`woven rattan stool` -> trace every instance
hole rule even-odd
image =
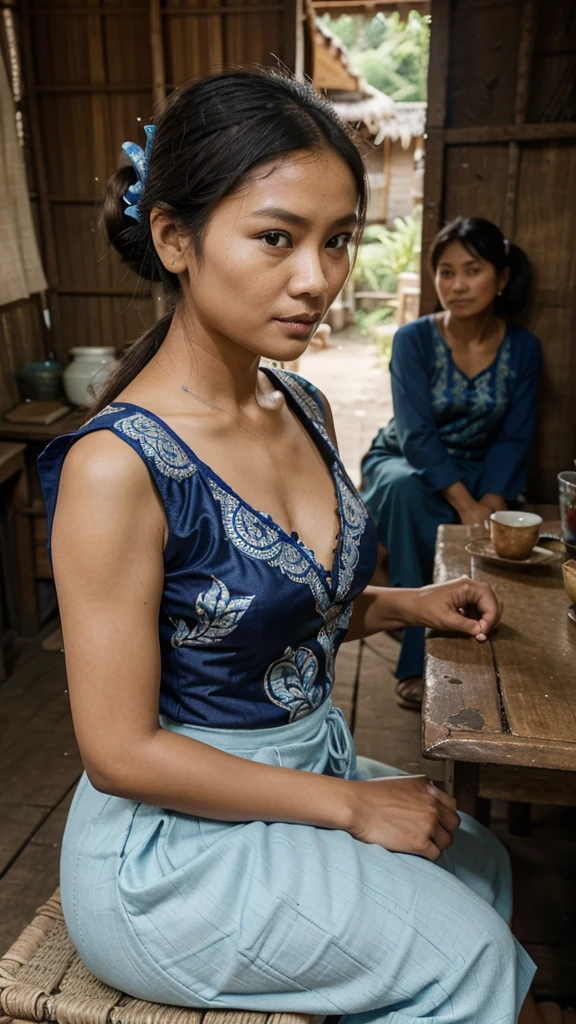
[[[65,925],[58,889],[48,903],[39,909],[35,917],[0,961],[0,1024],[19,1024],[23,1022],[53,1022],[57,1024],[310,1024],[312,1018],[304,1014],[265,1014],[242,1011],[197,1010],[174,1007],[137,1000],[98,981],[85,967],[72,944]]]

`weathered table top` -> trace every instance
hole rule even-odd
[[[36,441],[46,443],[62,434],[75,432],[79,429],[83,422],[87,411],[74,409],[61,418],[48,425],[42,424],[33,424],[13,423],[0,416],[0,439],[30,442]]]
[[[483,645],[469,637],[453,634],[434,634],[427,640],[426,689],[423,712],[423,749],[427,756],[464,762],[576,771],[576,625],[566,615],[570,601],[563,587],[560,563],[536,570],[507,570],[471,557],[464,547],[473,538],[486,535],[483,527],[440,526],[436,548],[435,579],[438,583],[465,573],[490,584],[504,604],[502,623]],[[542,528],[547,532],[559,532],[559,522],[546,522]]]

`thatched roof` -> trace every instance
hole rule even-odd
[[[363,123],[375,138],[375,145],[379,144],[388,132],[388,127],[395,118],[395,105],[393,100],[388,96],[374,87],[365,83],[362,94],[355,96],[338,94],[329,92],[328,95],[337,113],[343,120],[357,124]]]
[[[427,105],[425,101],[414,101],[410,102],[394,102],[394,117],[386,123],[384,137],[388,136],[393,140],[399,139],[405,149],[409,146],[412,139],[422,137],[425,132]]]
[[[342,119],[354,123],[363,122],[374,137],[374,144],[378,145],[387,137],[393,140],[400,140],[403,148],[408,149],[412,139],[424,136],[426,117],[426,103],[422,101],[406,102],[395,102],[389,97],[370,86],[365,86],[370,93],[360,98],[351,96],[338,98],[330,96],[337,112]]]

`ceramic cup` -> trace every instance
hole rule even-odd
[[[537,543],[539,537],[542,518],[536,514],[523,512],[509,511],[499,511],[491,514],[490,519],[490,536],[493,548],[500,557],[515,560],[524,560],[529,558],[532,550]]]

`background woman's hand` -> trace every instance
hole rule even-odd
[[[351,783],[354,807],[351,827],[347,830],[361,842],[377,844],[390,851],[414,854],[434,861],[452,844],[454,831],[460,823],[454,799],[437,788],[424,776],[399,776]]]
[[[459,511],[460,518],[462,525],[482,525],[490,516],[493,510],[489,505],[482,502],[474,502],[468,505]]]
[[[439,630],[464,632],[480,640],[485,640],[487,635],[498,623],[501,617],[502,607],[491,588],[486,584],[473,580],[466,575],[441,584],[435,584],[421,588],[416,593],[416,614],[418,623]]]
[[[500,511],[504,511],[508,510],[508,503],[499,495],[491,493],[487,493],[480,498],[480,504],[488,506],[493,512]]]

